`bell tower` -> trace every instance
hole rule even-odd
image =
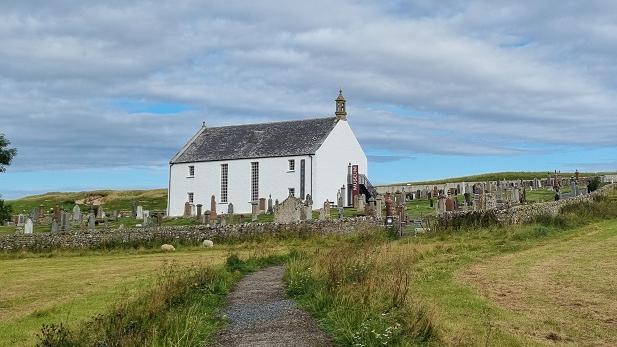
[[[342,93],[342,90],[339,90],[339,94],[337,98],[335,99],[336,105],[336,109],[335,114],[337,119],[346,121],[347,120],[347,116],[346,107],[345,105],[346,101]]]

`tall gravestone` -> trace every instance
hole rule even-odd
[[[88,216],[88,231],[92,231],[91,232],[95,231],[95,219],[96,221],[95,214],[92,212],[90,212]]]
[[[259,201],[259,212],[261,213],[266,211],[266,199],[264,198],[260,198]]]
[[[136,209],[136,218],[139,219],[143,219],[143,207],[140,205],[138,205]]]
[[[57,220],[53,219],[51,225],[51,233],[58,233],[59,231],[59,226]]]
[[[184,217],[188,217],[191,216],[192,212],[192,208],[190,202],[186,201],[188,202],[185,202],[183,215]]]
[[[81,221],[81,210],[79,206],[80,205],[75,205],[73,209],[73,213],[72,218],[75,223],[80,223]]]
[[[217,219],[217,208],[216,199],[214,195],[211,196],[210,206],[210,220],[213,221]]]
[[[270,214],[273,213],[273,201],[271,197],[271,195],[269,195],[268,202],[268,208],[267,212]]]
[[[234,207],[233,203],[229,203],[228,205],[228,209],[227,213],[230,215],[233,215],[234,213]]]
[[[198,218],[201,218],[202,212],[202,204],[197,204],[196,207],[197,207],[196,214]]]
[[[24,233],[27,234],[32,234],[33,232],[33,223],[31,219],[29,218],[28,218],[25,223],[24,228]]]
[[[251,201],[252,209],[252,217],[251,221],[253,222],[257,221],[257,217],[259,212],[258,203],[257,201],[253,201],[252,203]]]

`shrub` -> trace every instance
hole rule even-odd
[[[600,187],[601,183],[600,177],[598,176],[596,176],[592,178],[588,184],[587,188],[590,193],[596,190]]]
[[[12,206],[9,205],[5,205],[5,201],[0,199],[0,225],[7,221],[10,221],[11,215],[13,211]]]

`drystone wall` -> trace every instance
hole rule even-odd
[[[532,220],[537,216],[544,215],[557,215],[562,207],[572,204],[592,200],[594,196],[608,194],[610,190],[617,188],[617,184],[608,184],[589,194],[581,195],[566,199],[555,201],[525,205],[518,205],[503,209],[493,209],[496,218],[500,224],[518,224],[528,222]],[[471,211],[454,211],[441,213],[438,218],[447,225],[449,221],[475,212]]]
[[[375,219],[367,217],[357,217],[344,219],[302,222],[286,224],[268,223],[251,223],[217,226],[198,225],[194,226],[164,226],[141,228],[98,230],[92,233],[85,230],[75,233],[45,233],[0,235],[0,250],[7,251],[31,250],[70,249],[96,249],[109,247],[126,246],[153,245],[165,243],[175,244],[179,243],[188,244],[196,244],[208,239],[216,242],[248,239],[271,235],[289,235],[293,236],[343,234],[348,234],[362,232],[371,232],[379,229],[383,224]]]

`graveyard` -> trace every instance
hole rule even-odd
[[[617,314],[611,304],[617,276],[610,257],[617,241],[617,190],[607,177],[580,175],[465,183],[455,179],[422,184],[369,199],[360,194],[349,208],[327,201],[321,203],[290,197],[282,202],[260,199],[250,214],[235,214],[232,207],[218,212],[214,203],[207,209],[187,203],[183,217],[165,217],[166,190],[140,191],[99,191],[76,193],[52,193],[9,201],[17,214],[0,231],[2,271],[0,330],[0,345],[30,345],[42,340],[43,325],[63,323],[72,338],[86,339],[117,327],[88,328],[90,319],[98,314],[110,314],[116,310],[137,310],[159,285],[162,268],[220,269],[229,291],[243,273],[227,269],[231,254],[245,260],[275,259],[288,267],[284,278],[289,295],[319,321],[319,325],[338,344],[401,344],[418,343],[456,344],[463,340],[477,344],[542,344],[564,341],[586,344],[608,344],[617,343],[612,315]],[[203,342],[213,342],[225,324],[213,314],[223,303],[227,290],[207,298],[208,306],[173,309],[165,319],[178,320],[178,312],[207,311],[198,325],[186,328],[187,334]],[[153,321],[142,327],[150,342],[170,338],[163,322]],[[479,216],[494,216],[479,223],[452,222]],[[174,245],[175,252],[167,252],[158,247],[165,242]],[[214,248],[203,247],[202,239],[215,239]],[[594,269],[602,263],[602,276]],[[325,305],[323,300],[332,300],[338,303]],[[176,280],[189,276],[180,272]],[[30,235],[38,236],[33,246]],[[189,288],[184,295],[196,295]],[[119,300],[129,306],[118,307]]]

